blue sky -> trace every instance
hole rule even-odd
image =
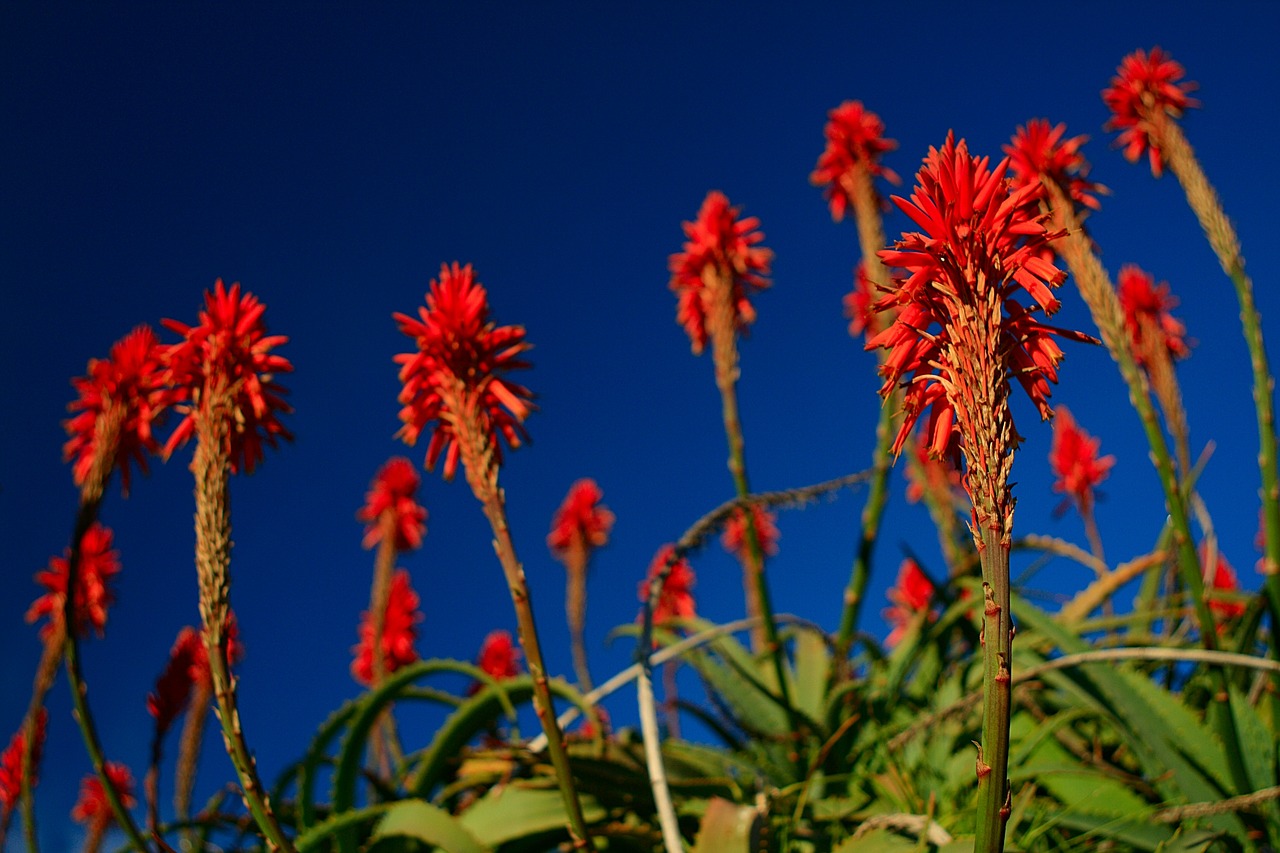
[[[773,287],[755,300],[759,318],[742,350],[741,402],[752,485],[761,490],[802,485],[861,469],[869,463],[878,404],[872,358],[847,336],[840,306],[858,256],[852,222],[834,223],[808,176],[821,149],[827,109],[860,98],[901,146],[884,161],[909,183],[925,151],[953,128],[975,152],[996,155],[1019,123],[1041,116],[1085,134],[1094,178],[1113,190],[1089,224],[1111,272],[1132,261],[1172,284],[1196,349],[1180,369],[1195,449],[1215,445],[1200,486],[1225,551],[1247,586],[1256,587],[1257,439],[1236,299],[1171,176],[1158,181],[1111,149],[1100,94],[1125,53],[1159,44],[1186,66],[1204,105],[1182,123],[1239,231],[1265,323],[1280,307],[1270,276],[1280,265],[1273,228],[1280,173],[1268,149],[1280,126],[1270,102],[1280,86],[1273,45],[1280,7],[1228,3],[1212,18],[1166,4],[1060,7],[976,3],[952,19],[937,5],[852,4],[784,10],[771,4],[426,5],[132,5],[128,9],[54,3],[0,8],[0,553],[7,594],[0,598],[0,738],[20,724],[40,646],[21,616],[37,591],[30,577],[65,547],[77,496],[60,453],[71,379],[134,325],[169,317],[190,323],[213,280],[239,281],[266,303],[270,331],[286,335],[295,441],[233,487],[235,605],[248,655],[240,670],[244,726],[268,780],[300,753],[325,714],[359,690],[347,670],[373,567],[354,516],[373,473],[391,455],[423,456],[397,443],[395,354],[409,349],[390,314],[415,311],[441,262],[473,262],[498,320],[527,327],[533,368],[517,378],[537,393],[529,446],[509,455],[501,477],[553,671],[570,673],[561,570],[543,545],[553,511],[574,479],[595,476],[618,519],[612,544],[594,561],[588,627],[597,681],[630,662],[630,643],[603,644],[608,631],[635,618],[635,587],[655,550],[732,493],[710,357],[694,358],[675,318],[665,262],[710,188],[760,219],[774,262]],[[104,505],[124,563],[105,640],[89,642],[84,663],[108,755],[143,773],[151,727],[143,704],[178,629],[197,620],[188,452]],[[420,654],[470,659],[488,630],[515,625],[481,511],[464,483],[424,473],[429,532],[423,550],[402,559],[424,601]],[[1140,428],[1105,350],[1071,345],[1055,395],[1117,460],[1098,518],[1110,558],[1121,561],[1150,549],[1165,514]],[[864,497],[852,492],[781,517],[781,553],[770,566],[776,607],[835,629]],[[1016,461],[1017,533],[1048,533],[1084,543],[1077,516],[1057,517],[1046,460],[1051,432],[1019,398],[1014,415],[1027,440]],[[87,764],[62,683],[51,696],[51,735],[38,802],[50,850],[71,844],[64,822]],[[897,473],[868,606],[871,631],[904,546],[936,560],[936,539],[922,508],[905,505]],[[715,620],[741,615],[738,569],[714,546],[695,561],[699,611]],[[1088,581],[1082,569],[1055,561],[1037,576],[1037,588],[1067,594]],[[208,793],[231,774],[211,736],[199,792]],[[1068,282],[1059,323],[1088,330],[1088,314]],[[431,721],[406,720],[401,731],[425,744]],[[621,723],[635,718],[626,695],[609,705]],[[908,225],[896,210],[885,222],[891,238]]]

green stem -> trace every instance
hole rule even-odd
[[[982,744],[977,762],[978,788],[977,833],[974,850],[996,853],[1003,850],[1006,827],[1010,811],[1007,773],[1011,711],[1012,620],[1010,607],[1009,546],[1002,538],[1000,531],[988,523],[981,530],[981,560],[984,596],[983,639],[982,647],[984,664]]]

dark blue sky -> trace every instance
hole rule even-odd
[[[675,319],[666,263],[709,188],[761,220],[774,261],[774,287],[756,300],[759,319],[743,349],[741,400],[752,483],[761,490],[808,484],[867,466],[878,405],[872,357],[848,338],[839,305],[858,255],[852,222],[835,224],[808,176],[821,149],[827,109],[861,98],[901,146],[884,161],[909,183],[925,151],[953,128],[976,152],[997,155],[1017,125],[1040,115],[1089,136],[1093,177],[1113,189],[1089,224],[1111,272],[1131,261],[1170,281],[1197,347],[1180,369],[1195,449],[1216,444],[1200,486],[1228,558],[1254,588],[1257,446],[1246,356],[1234,296],[1172,177],[1158,181],[1110,148],[1100,93],[1125,53],[1159,44],[1186,66],[1204,105],[1182,123],[1238,228],[1265,321],[1280,309],[1274,224],[1280,177],[1276,164],[1279,8],[1265,4],[1228,4],[1213,18],[1165,3],[1137,7],[970,4],[955,18],[940,5],[856,4],[785,11],[771,4],[469,5],[461,11],[425,4],[279,6],[265,10],[240,4],[73,5],[7,3],[0,11],[0,561],[7,592],[0,600],[0,738],[18,727],[40,646],[21,615],[37,591],[30,577],[65,547],[77,496],[60,454],[70,379],[138,322],[193,321],[203,293],[220,276],[261,296],[272,332],[287,335],[294,443],[234,486],[234,596],[248,655],[241,669],[243,723],[268,780],[300,753],[325,714],[358,691],[347,670],[373,567],[354,516],[373,472],[391,455],[423,456],[397,443],[395,354],[410,348],[390,314],[415,311],[442,261],[473,262],[499,321],[527,326],[534,368],[518,378],[538,394],[530,446],[509,455],[503,473],[516,543],[528,571],[552,669],[571,671],[562,615],[563,572],[543,545],[552,514],[573,479],[595,476],[618,519],[612,544],[594,562],[588,625],[597,680],[629,663],[630,643],[603,644],[608,630],[635,618],[635,586],[655,550],[732,493],[710,358],[694,358]],[[103,507],[124,562],[105,640],[88,643],[84,663],[108,755],[143,773],[151,725],[143,704],[178,629],[197,620],[188,451]],[[515,623],[481,512],[465,484],[426,474],[422,499],[430,513],[425,548],[403,560],[424,602],[420,654],[472,658],[487,631]],[[1071,345],[1055,395],[1118,461],[1098,513],[1109,556],[1121,561],[1148,550],[1164,517],[1159,489],[1122,384],[1103,349]],[[863,497],[850,492],[781,518],[781,553],[770,566],[777,608],[835,628]],[[62,683],[55,691],[39,807],[50,850],[73,843],[63,824],[87,764]],[[1021,398],[1014,413],[1027,440],[1015,466],[1018,533],[1044,532],[1084,542],[1078,517],[1055,518],[1047,461],[1050,432]],[[898,473],[868,609],[872,627],[905,545],[936,560],[936,539],[923,509],[903,504]],[[715,547],[696,560],[699,611],[716,620],[741,614],[737,567]],[[1039,588],[1068,593],[1088,582],[1083,569],[1057,561],[1040,572]],[[200,792],[231,777],[212,735]],[[1068,283],[1060,323],[1088,329],[1088,315]],[[401,731],[425,744],[431,722],[408,717]],[[635,718],[628,693],[608,705],[622,723]],[[885,223],[892,238],[908,224],[896,211]]]

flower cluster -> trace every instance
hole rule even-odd
[[[74,625],[78,637],[85,637],[91,629],[100,637],[104,633],[108,610],[115,599],[109,584],[121,569],[118,552],[112,550],[113,536],[111,529],[96,522],[82,536],[76,579],[77,583],[72,604]],[[65,556],[52,558],[47,569],[37,573],[34,579],[47,590],[33,602],[26,614],[26,622],[33,623],[45,616],[49,620],[40,630],[40,640],[46,641],[60,633],[68,583],[70,548]]]
[[[1078,207],[1097,210],[1101,207],[1097,194],[1106,192],[1106,188],[1088,179],[1089,165],[1079,150],[1089,137],[1080,135],[1064,140],[1066,126],[1063,122],[1051,127],[1046,119],[1033,119],[1017,129],[1011,143],[1003,147],[1010,160],[1009,174],[1013,185],[1019,187],[1045,179],[1053,181]]]
[[[1202,543],[1200,551],[1203,578],[1211,593],[1236,593],[1239,589],[1239,583],[1235,571],[1221,552],[1217,552],[1216,557],[1211,567],[1209,556],[1210,550]],[[1243,602],[1211,595],[1208,602],[1210,610],[1220,619],[1225,620],[1237,618],[1243,615],[1247,608]]]
[[[520,674],[519,660],[521,652],[516,647],[510,632],[503,630],[495,630],[486,635],[477,658],[476,665],[488,675],[499,681],[514,678]]]
[[[669,259],[670,287],[678,296],[677,320],[689,335],[693,352],[700,355],[709,339],[708,323],[713,313],[713,302],[727,286],[734,331],[744,332],[757,316],[748,296],[767,287],[773,252],[757,245],[765,239],[756,217],[738,218],[739,209],[731,207],[725,195],[712,190],[706,197],[695,221],[682,223],[687,239],[682,252],[674,254]]]
[[[363,546],[370,549],[382,539],[382,517],[385,512],[391,512],[394,520],[394,546],[396,551],[410,551],[420,547],[426,530],[425,523],[427,512],[414,498],[420,483],[420,478],[412,463],[400,456],[390,459],[378,472],[366,496],[366,504],[357,512],[357,518],[366,524]]]
[[[725,550],[736,557],[742,564],[747,565],[750,561],[747,533],[747,514],[742,508],[737,508],[730,516],[726,522],[721,538],[721,543]],[[751,504],[749,510],[762,554],[769,556],[775,555],[778,551],[778,541],[780,534],[776,525],[776,514],[759,504]]]
[[[855,339],[867,334],[873,334],[877,328],[875,305],[876,299],[875,286],[867,274],[865,262],[859,262],[855,270],[853,289],[843,297],[844,316],[849,320],[848,333]]]
[[[114,819],[103,784],[96,774],[88,774],[82,781],[78,799],[71,813],[72,819],[87,825],[93,830],[100,832],[112,823]],[[135,805],[133,776],[126,765],[108,761],[105,766],[106,775],[110,784],[120,798],[125,808],[130,810]]]
[[[897,142],[884,138],[884,125],[878,115],[864,108],[860,101],[852,100],[843,103],[828,113],[828,121],[824,129],[826,145],[809,180],[813,185],[826,187],[824,194],[829,203],[833,219],[839,222],[850,207],[855,204],[851,176],[856,169],[864,169],[870,177],[882,177],[896,185],[900,182],[898,176],[879,162],[882,155],[897,148]]]
[[[1185,325],[1169,313],[1178,303],[1177,298],[1171,295],[1169,285],[1162,281],[1157,287],[1154,277],[1134,264],[1128,264],[1121,268],[1118,278],[1118,296],[1124,313],[1126,330],[1130,339],[1135,359],[1140,364],[1149,365],[1162,349],[1174,360],[1186,358],[1190,354]]]
[[[157,679],[154,690],[147,696],[147,710],[156,720],[156,735],[163,735],[186,707],[193,688],[200,685],[206,692],[212,689],[212,678],[207,651],[199,631],[189,626],[181,629],[172,648],[165,669]],[[244,650],[238,639],[238,624],[232,614],[227,623],[226,634],[228,663],[237,663],[243,658]]]
[[[419,598],[410,585],[409,573],[399,569],[392,578],[384,622],[383,634],[378,645],[384,661],[384,671],[389,674],[419,659],[414,643],[417,637],[417,625],[423,618],[419,610]],[[359,631],[360,641],[353,651],[355,656],[351,666],[351,672],[356,681],[367,686],[373,683],[373,658],[374,650],[373,619],[367,610],[363,615]]]
[[[197,324],[190,326],[167,318],[162,325],[182,336],[182,341],[169,347],[165,355],[168,368],[167,380],[187,413],[163,447],[167,456],[195,435],[197,411],[218,396],[229,405],[230,428],[223,451],[233,472],[251,473],[264,457],[263,445],[276,448],[280,439],[292,440],[293,436],[279,419],[293,410],[283,397],[287,390],[274,381],[274,374],[292,371],[290,361],[271,350],[287,341],[288,337],[267,335],[264,319],[265,306],[254,294],[242,292],[237,282],[228,291],[220,278],[212,291],[205,291],[205,308],[199,312]]]
[[[8,745],[0,755],[0,819],[17,803],[21,791],[23,754],[26,746],[25,731],[21,729],[12,736]],[[37,714],[35,721],[35,736],[32,757],[32,786],[35,781],[34,772],[38,766],[45,738],[47,719],[47,711],[42,707]]]
[[[576,547],[586,551],[605,546],[616,517],[609,509],[601,504],[602,491],[593,479],[585,478],[574,482],[553,518],[552,527],[547,539],[548,546],[558,558],[563,559]]]
[[[1055,415],[1052,443],[1049,458],[1056,479],[1053,489],[1070,497],[1083,516],[1091,511],[1094,499],[1094,490],[1099,483],[1106,478],[1115,461],[1115,457],[1111,455],[1099,457],[1100,439],[1091,436],[1079,426],[1065,407],[1059,407]]]
[[[69,437],[64,446],[64,457],[72,463],[74,481],[79,486],[84,484],[99,455],[104,452],[113,453],[112,466],[120,471],[123,492],[128,495],[132,462],[145,474],[148,470],[146,456],[160,449],[152,432],[174,395],[165,382],[164,349],[151,327],[142,324],[112,346],[107,359],[91,359],[85,376],[71,380],[78,396],[67,408],[75,414],[63,423]],[[99,419],[114,408],[122,407],[120,430],[112,449],[100,448]]]
[[[681,557],[673,563],[660,591],[658,601],[653,614],[653,625],[660,625],[674,618],[689,619],[696,615],[692,591],[695,581],[694,572],[685,558]],[[647,579],[639,584],[638,595],[642,602],[647,601],[651,581],[658,576],[674,555],[674,546],[669,544],[659,549],[648,570]]]
[[[497,326],[491,319],[486,289],[476,280],[472,266],[455,263],[442,266],[438,280],[432,279],[417,320],[400,312],[393,315],[401,332],[415,340],[418,351],[395,356],[403,388],[399,396],[401,428],[396,435],[412,446],[434,422],[425,462],[429,470],[444,457],[443,476],[452,479],[460,457],[457,424],[466,409],[478,417],[483,440],[500,464],[502,451],[495,437],[500,434],[513,449],[528,438],[522,424],[532,409],[531,391],[503,377],[507,371],[530,367],[520,356],[531,348],[521,326]]]
[[[1163,157],[1158,144],[1152,137],[1152,124],[1156,116],[1162,114],[1178,118],[1189,108],[1198,107],[1199,103],[1187,95],[1197,87],[1193,82],[1180,82],[1185,73],[1183,66],[1173,60],[1158,47],[1153,47],[1149,54],[1141,48],[1124,57],[1110,86],[1102,92],[1102,98],[1113,115],[1105,126],[1107,130],[1120,130],[1115,145],[1124,149],[1124,156],[1131,162],[1136,162],[1145,150],[1154,176],[1161,176],[1163,169]]]
[[[1046,419],[1049,415],[1049,383],[1057,380],[1056,367],[1064,355],[1053,337],[1093,340],[1081,334],[1047,326],[1035,320],[1035,312],[1054,313],[1060,304],[1051,289],[1065,280],[1065,273],[1043,258],[1042,250],[1061,233],[1050,233],[1029,203],[1044,190],[1036,183],[1013,190],[1005,179],[1008,158],[991,170],[988,159],[971,157],[964,141],[949,135],[942,149],[930,148],[910,200],[894,196],[892,201],[924,231],[904,233],[894,248],[879,253],[886,265],[906,271],[877,303],[877,309],[899,308],[895,323],[867,341],[866,348],[889,348],[890,352],[881,368],[884,396],[899,384],[905,385],[904,416],[893,450],[900,452],[917,420],[928,409],[927,435],[931,455],[952,457],[957,468],[960,436],[976,441],[981,414],[974,403],[979,383],[986,402],[998,416],[994,426],[1010,430],[1012,442],[1018,441],[1004,403],[1008,378],[1016,378]],[[1021,289],[1035,301],[1027,308],[1014,298]],[[992,446],[968,446],[967,454],[993,452]]]
[[[900,565],[896,583],[887,593],[891,606],[882,610],[882,616],[892,629],[886,640],[886,645],[892,647],[899,643],[918,614],[928,611],[934,595],[934,585],[923,572],[915,560],[907,558]]]

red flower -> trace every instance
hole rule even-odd
[[[197,655],[204,655],[204,647],[198,632],[190,627],[183,627],[180,632],[171,650],[169,659],[163,672],[157,679],[154,691],[147,696],[147,710],[156,720],[156,736],[163,735],[186,706],[190,696]],[[207,656],[205,656],[205,668],[207,671]]]
[[[403,570],[398,570],[394,575],[391,583],[380,646],[386,674],[390,674],[420,658],[414,646],[417,635],[416,625],[423,617],[419,610],[419,597],[411,588],[409,574]],[[356,681],[365,685],[373,684],[373,624],[370,612],[362,613],[362,621],[359,628],[360,642],[353,650],[355,657],[351,666],[351,672]]]
[[[1196,83],[1179,82],[1186,72],[1182,66],[1168,57],[1159,47],[1153,47],[1149,55],[1140,48],[1123,59],[1110,86],[1102,92],[1102,98],[1113,114],[1104,129],[1121,131],[1115,146],[1124,148],[1124,157],[1135,163],[1146,149],[1153,174],[1158,177],[1163,171],[1163,159],[1158,147],[1151,138],[1152,120],[1161,113],[1178,119],[1188,108],[1199,107],[1199,102],[1188,97],[1188,93],[1196,88]]]
[[[88,774],[82,781],[78,800],[71,813],[72,818],[93,828],[102,829],[115,821],[102,783],[96,774]],[[131,773],[125,765],[113,762],[106,762],[105,769],[108,780],[117,793],[126,809],[132,809],[136,803],[134,796],[134,783]]]
[[[563,502],[555,514],[547,540],[548,546],[558,558],[563,558],[577,542],[586,550],[605,546],[616,516],[601,504],[602,492],[594,480],[587,478],[576,481],[570,488]]]
[[[107,621],[107,609],[115,601],[109,583],[121,569],[118,552],[112,550],[113,533],[109,528],[95,522],[81,539],[80,557],[77,573],[77,586],[73,602],[74,619],[77,636],[84,638],[92,628],[101,638]],[[50,619],[40,630],[40,640],[48,641],[62,621],[68,576],[70,548],[65,556],[51,558],[48,568],[36,574],[35,579],[48,591],[33,602],[26,614],[26,621],[31,624],[43,617]]]
[[[123,406],[125,411],[111,466],[120,470],[123,493],[128,494],[132,461],[144,474],[148,472],[146,456],[160,449],[151,431],[173,397],[164,382],[163,357],[164,349],[150,326],[140,325],[113,345],[106,360],[91,359],[85,376],[71,380],[79,396],[67,408],[75,414],[63,423],[69,437],[64,446],[64,459],[71,460],[75,485],[83,485],[99,453],[97,426],[99,418],[113,406]]]
[[[1066,407],[1059,407],[1055,416],[1053,437],[1049,460],[1057,479],[1053,486],[1054,491],[1067,494],[1075,503],[1083,515],[1092,508],[1095,487],[1106,478],[1116,459],[1111,455],[1099,458],[1100,439],[1092,437],[1077,425]]]
[[[653,614],[653,624],[658,625],[664,623],[673,618],[689,619],[696,616],[692,590],[696,580],[692,569],[685,558],[681,558],[673,564],[660,592],[658,602]],[[674,546],[669,544],[659,549],[648,570],[648,580],[640,582],[638,596],[642,602],[647,601],[650,581],[658,575],[674,553]]]
[[[273,380],[274,374],[293,371],[289,360],[270,351],[289,340],[284,336],[268,336],[263,318],[265,307],[251,292],[242,294],[238,282],[228,291],[219,278],[212,292],[205,292],[205,306],[193,327],[165,318],[162,325],[184,337],[182,341],[168,348],[169,381],[181,400],[187,401],[187,414],[163,447],[167,456],[191,438],[195,430],[195,415],[192,409],[206,403],[212,394],[228,393],[231,405],[231,426],[225,451],[232,471],[251,473],[264,457],[263,444],[275,449],[279,439],[292,440],[293,436],[280,421],[279,415],[293,412],[283,398],[286,390]]]
[[[739,209],[731,207],[727,198],[718,191],[710,191],[706,197],[695,221],[682,223],[687,239],[682,252],[671,255],[669,261],[671,274],[670,287],[678,296],[677,322],[684,327],[691,340],[693,353],[701,354],[708,339],[708,317],[714,288],[722,282],[729,282],[735,330],[743,333],[756,315],[749,298],[750,294],[767,288],[772,252],[757,245],[765,239],[756,217],[738,219]]]
[[[519,663],[520,654],[514,643],[510,632],[503,630],[496,630],[489,633],[484,639],[476,662],[478,667],[490,676],[499,681],[514,678],[520,674]]]
[[[14,807],[20,797],[22,776],[22,761],[25,748],[25,731],[21,729],[12,736],[8,745],[0,755],[0,815]],[[41,708],[37,714],[35,728],[35,742],[31,760],[32,774],[32,788],[36,780],[35,775],[39,762],[44,742],[47,719],[47,709]]]
[[[1106,188],[1087,179],[1090,167],[1079,150],[1088,137],[1082,134],[1063,141],[1067,125],[1061,123],[1051,128],[1046,119],[1033,119],[1018,128],[1010,144],[1002,147],[1010,159],[1010,179],[1013,186],[1020,187],[1045,177],[1055,182],[1077,205],[1094,210],[1101,208],[1095,193],[1106,193]]]
[[[1209,569],[1208,548],[1202,543],[1200,550],[1203,576],[1210,594],[1208,603],[1210,610],[1223,620],[1237,618],[1244,614],[1247,608],[1245,604],[1234,600],[1227,600],[1216,597],[1212,592],[1221,592],[1234,593],[1240,591],[1236,572],[1221,553],[1217,553],[1215,565]]]
[[[828,199],[833,219],[839,222],[853,202],[849,180],[850,173],[859,168],[866,169],[870,176],[882,177],[896,185],[901,181],[894,172],[880,165],[879,160],[882,154],[897,148],[896,141],[883,138],[884,124],[876,114],[865,109],[860,101],[846,101],[828,113],[828,121],[824,129],[826,145],[809,180],[815,186],[827,186],[824,195]]]
[[[922,571],[914,559],[907,558],[900,564],[896,585],[886,593],[891,605],[882,611],[882,616],[891,627],[891,632],[886,640],[886,646],[893,646],[900,642],[916,615],[928,610],[934,594],[934,585]]]
[[[366,504],[357,512],[357,518],[367,524],[363,544],[364,548],[371,548],[382,539],[381,517],[384,512],[391,511],[395,519],[395,550],[404,552],[416,549],[421,546],[428,511],[414,500],[414,495],[420,484],[420,479],[412,463],[402,457],[395,457],[387,462],[378,472],[366,496]]]
[[[398,400],[404,405],[399,414],[403,425],[396,435],[412,446],[426,428],[435,423],[426,455],[426,467],[431,471],[443,453],[445,479],[453,478],[461,451],[455,435],[455,420],[463,414],[454,408],[465,404],[446,386],[459,382],[464,393],[473,396],[497,462],[501,462],[501,449],[494,435],[501,434],[511,448],[517,448],[528,436],[521,424],[533,408],[531,391],[502,377],[506,371],[530,367],[520,356],[531,348],[522,326],[497,326],[491,319],[486,289],[476,280],[471,265],[460,267],[458,263],[442,265],[439,280],[431,280],[425,306],[418,309],[420,320],[398,313],[393,315],[403,333],[415,339],[419,351],[394,356],[400,366],[399,377],[404,386]]]
[[[1010,377],[1016,377],[1046,419],[1049,415],[1049,383],[1057,380],[1056,368],[1063,355],[1053,335],[1091,341],[1087,336],[1044,325],[1032,318],[1035,311],[1055,312],[1060,304],[1049,288],[1059,285],[1067,275],[1039,254],[1061,233],[1050,233],[1028,206],[1043,189],[1035,184],[1013,191],[1004,177],[1009,162],[1007,158],[991,171],[987,158],[972,158],[963,139],[958,145],[950,134],[941,150],[930,148],[910,201],[895,196],[892,201],[925,231],[904,233],[894,248],[879,253],[886,266],[904,269],[907,277],[894,277],[894,289],[877,302],[877,309],[899,308],[894,325],[868,340],[865,347],[891,349],[881,368],[884,396],[900,383],[905,387],[904,418],[893,449],[899,453],[921,413],[930,410],[926,426],[932,455],[953,457],[958,468],[956,427],[963,434],[977,417],[968,384],[975,381],[991,384],[992,394]],[[1036,301],[1026,308],[1013,298],[1021,289]],[[1001,375],[973,374],[990,369]]]
[[[873,334],[877,327],[875,316],[875,305],[876,297],[874,284],[867,275],[864,261],[859,263],[855,269],[853,290],[843,297],[844,316],[850,320],[848,331],[851,337],[857,338],[865,334]]]
[[[721,542],[726,551],[735,556],[741,563],[746,564],[749,560],[749,550],[747,541],[746,514],[742,508],[737,508],[726,522],[721,538]],[[759,504],[751,504],[750,509],[754,526],[762,553],[769,556],[775,555],[778,551],[778,541],[780,534],[776,525],[776,514]]]
[[[1124,312],[1126,329],[1130,337],[1136,361],[1140,364],[1148,364],[1155,351],[1163,346],[1172,360],[1189,357],[1190,350],[1185,337],[1186,329],[1184,324],[1172,316],[1171,309],[1177,306],[1178,300],[1170,294],[1170,287],[1165,281],[1156,286],[1154,277],[1131,263],[1122,267],[1118,277],[1118,290],[1120,302]],[[1153,332],[1156,339],[1147,339]]]

